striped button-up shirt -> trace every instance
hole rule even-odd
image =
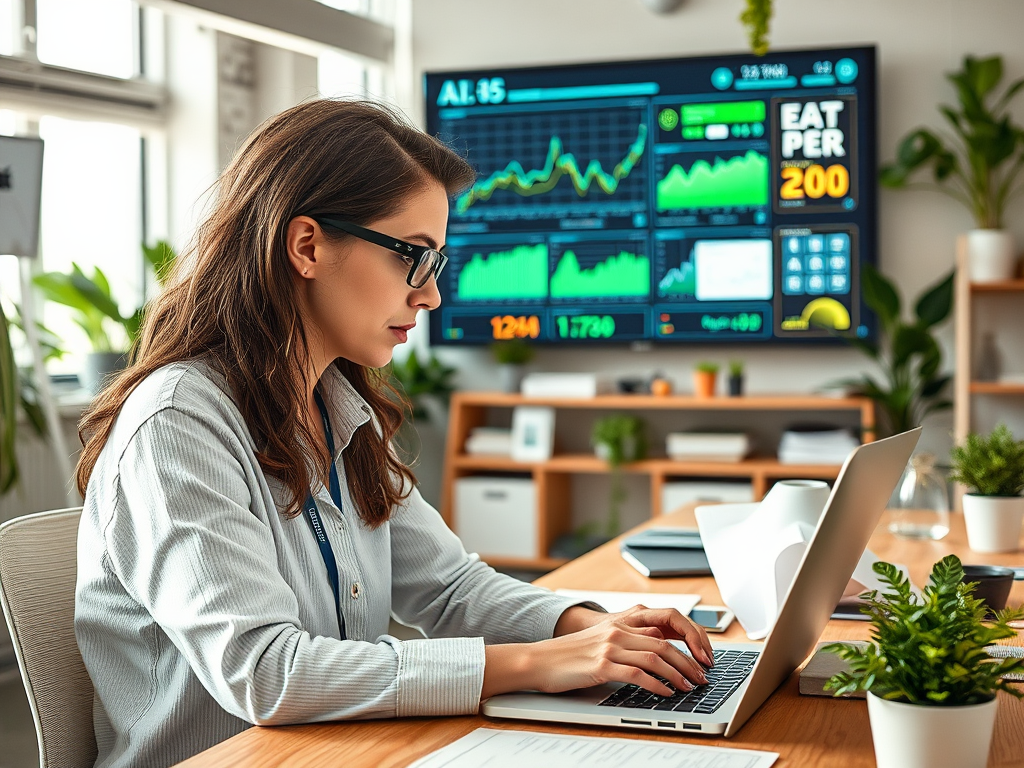
[[[415,489],[384,525],[373,530],[362,523],[346,485],[344,452],[357,428],[375,428],[368,405],[332,365],[321,380],[336,441],[334,460],[341,478],[343,510],[338,509],[321,483],[314,494],[337,560],[346,639],[342,641],[325,563],[306,519],[281,515],[287,495],[282,485],[262,472],[253,440],[223,381],[205,366],[195,363],[169,365],[147,378],[126,400],[89,481],[79,535],[75,632],[96,692],[94,720],[99,752],[97,766],[170,766],[255,724],[281,724],[363,718],[474,713],[479,705],[485,662],[484,643],[529,642],[551,637],[560,614],[574,602],[499,574],[467,552]],[[428,639],[399,641],[387,634],[390,616],[422,630]]]

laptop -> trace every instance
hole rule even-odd
[[[843,593],[922,432],[920,428],[858,447],[849,455],[840,472],[773,627],[763,643],[714,643],[716,666],[707,672],[708,684],[664,698],[633,685],[611,684],[557,694],[526,692],[497,695],[483,702],[482,713],[494,717],[732,736],[789,675],[810,655]],[[675,643],[685,652],[685,644]]]

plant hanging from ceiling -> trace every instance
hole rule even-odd
[[[739,17],[741,22],[747,29],[749,35],[751,51],[758,56],[762,56],[766,54],[769,48],[768,38],[770,21],[773,13],[773,0],[746,0],[746,7]]]

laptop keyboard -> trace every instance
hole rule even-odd
[[[658,695],[632,684],[622,686],[598,705],[606,706],[662,711],[691,712],[701,714],[709,714],[715,712],[730,694],[734,692],[750,673],[759,654],[753,651],[715,650],[715,666],[704,671],[709,684],[698,685],[691,691],[679,691],[668,697]],[[672,687],[667,681],[659,677],[661,681]]]

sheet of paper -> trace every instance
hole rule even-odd
[[[410,768],[768,768],[776,762],[779,754],[760,751],[665,742],[605,737],[573,736],[525,731],[480,728],[455,742],[415,762]]]
[[[701,601],[700,596],[695,594],[649,593],[557,589],[556,594],[579,600],[588,600],[596,603],[610,612],[619,612],[641,604],[649,608],[674,608],[684,615],[688,614],[691,609]]]

